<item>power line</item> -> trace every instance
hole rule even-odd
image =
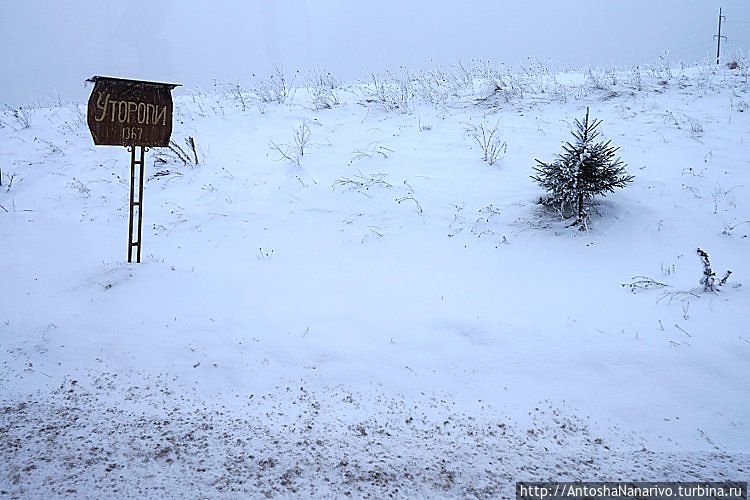
[[[704,42],[699,42],[688,46],[678,47],[680,48],[671,49],[670,52],[677,53],[675,52],[680,52],[692,49],[698,47],[702,46],[713,45],[713,43],[709,41],[702,41]]]
[[[706,26],[706,27],[695,30],[688,32],[684,32],[679,34],[678,36],[683,36],[681,37],[692,35],[698,33],[704,32],[710,30],[714,29],[713,28],[712,26]]]
[[[715,29],[713,26],[706,26],[704,27],[671,35],[667,33],[661,33],[649,38],[649,40],[653,42],[675,42],[673,43],[688,42],[696,37],[691,35],[703,33]],[[632,44],[632,39],[622,39],[620,40],[612,41],[599,46],[600,49],[611,49]],[[700,42],[703,43],[713,43],[711,42]],[[675,49],[679,51],[683,49]]]

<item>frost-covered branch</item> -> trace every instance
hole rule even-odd
[[[649,289],[669,287],[670,285],[665,284],[646,276],[633,276],[631,283],[622,283],[621,286],[629,288],[631,292],[635,293],[639,290],[645,290]]]
[[[703,275],[699,283],[703,286],[703,291],[709,292],[714,292],[718,291],[718,287],[725,285],[732,272],[731,270],[727,270],[722,278],[717,282],[715,273],[712,269],[708,253],[701,248],[697,248],[697,253],[703,265]]]
[[[386,181],[387,174],[382,173],[378,173],[366,175],[360,173],[352,178],[348,177],[344,177],[340,178],[334,183],[333,188],[342,187],[349,189],[362,189],[369,190],[370,187],[382,187],[389,188],[393,185]]]
[[[280,155],[280,159],[284,159],[293,162],[299,166],[302,158],[308,147],[311,135],[311,131],[305,119],[299,126],[293,129],[293,143],[283,143],[279,144],[273,141],[269,141],[269,147]]]
[[[297,71],[290,81],[286,75],[282,66],[275,66],[274,73],[267,78],[262,78],[252,74],[252,90],[256,97],[263,103],[274,103],[283,104],[293,97],[296,91],[294,87],[294,81],[298,73]]]
[[[472,124],[467,125],[466,134],[478,144],[482,152],[482,160],[486,162],[490,165],[494,165],[497,161],[507,150],[507,143],[501,140],[498,134],[498,125],[497,123],[492,127],[482,123],[478,125]]]

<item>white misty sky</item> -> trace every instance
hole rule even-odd
[[[750,48],[750,2],[746,0],[506,0],[275,0],[119,0],[0,0],[0,59],[4,64],[0,77],[0,103],[17,104],[56,97],[84,100],[90,90],[84,88],[83,81],[94,74],[176,82],[192,87],[210,85],[213,79],[245,82],[252,73],[266,74],[276,62],[289,70],[322,67],[345,79],[356,79],[373,70],[397,69],[400,64],[415,68],[427,66],[431,60],[445,65],[478,58],[514,64],[531,57],[559,66],[630,65],[653,61],[668,49],[672,60],[691,62],[714,55],[718,8],[723,6],[727,21],[723,29],[728,53]]]

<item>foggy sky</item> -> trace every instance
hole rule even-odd
[[[88,76],[103,75],[181,83],[187,87],[209,86],[213,80],[247,82],[251,73],[266,74],[278,63],[288,71],[322,67],[345,79],[363,78],[369,72],[408,66],[415,69],[433,62],[447,64],[478,59],[515,64],[532,57],[558,66],[629,65],[652,62],[668,49],[672,61],[694,62],[714,56],[718,9],[724,7],[727,54],[742,50],[747,57],[750,46],[750,2],[746,0],[455,0],[215,0],[199,1],[177,0],[0,0],[0,102],[15,105],[36,100],[44,102],[55,98],[85,100],[90,91],[82,83]]]

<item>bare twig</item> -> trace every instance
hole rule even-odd
[[[189,137],[186,137],[185,141],[188,146],[192,150],[194,162],[195,165],[198,165],[199,163],[196,147],[195,139],[191,136],[187,136]]]
[[[71,188],[75,189],[86,197],[90,197],[90,190],[84,183],[79,180],[75,178],[73,178],[73,180],[70,185]]]
[[[299,165],[300,161],[298,157],[294,157],[290,151],[289,145],[284,143],[282,144],[278,144],[273,141],[269,141],[269,146],[272,151],[276,151],[280,155],[280,159],[285,159],[289,161],[293,162]]]
[[[733,230],[737,227],[743,224],[746,224],[750,223],[750,220],[745,220],[732,225],[725,224],[725,226],[724,231],[721,233],[725,235],[730,235]]]
[[[11,115],[18,125],[23,129],[27,129],[31,127],[31,116],[30,107],[26,106],[21,106],[17,109],[11,107],[6,104],[6,112]]]
[[[7,192],[9,192],[10,191],[14,180],[17,174],[16,173],[10,174],[12,175],[7,176],[8,180],[8,185],[6,191]]]
[[[311,134],[311,131],[305,119],[299,126],[293,129],[293,144],[283,143],[279,144],[273,141],[269,141],[269,147],[280,155],[280,159],[285,159],[294,163],[299,166],[302,158],[308,147]]]
[[[409,194],[409,195],[399,198],[395,200],[400,204],[404,201],[409,200],[413,201],[418,214],[422,215],[423,214],[423,210],[421,205],[418,200],[417,200],[412,196],[414,195]]]
[[[352,158],[349,162],[349,165],[356,161],[358,161],[366,158],[370,158],[375,156],[379,156],[384,159],[388,158],[389,154],[394,152],[393,150],[385,146],[375,143],[369,144],[367,149],[359,149],[354,151]]]
[[[294,77],[289,81],[282,66],[276,66],[272,75],[268,79],[261,78],[253,74],[253,85],[252,90],[260,102],[265,103],[276,102],[274,103],[282,104],[293,97],[295,93],[295,89],[293,85],[294,80],[298,72],[295,72]]]
[[[621,286],[630,288],[631,292],[635,293],[639,290],[668,287],[670,286],[666,284],[659,282],[649,277],[645,276],[636,276],[632,278],[633,281],[629,283],[622,283]]]
[[[370,174],[366,176],[360,173],[353,177],[355,178],[344,177],[340,178],[334,183],[333,188],[337,186],[344,187],[350,189],[363,189],[368,190],[369,188],[374,186],[390,188],[393,185],[384,180],[388,174],[380,173]]]
[[[732,272],[731,270],[727,270],[724,275],[719,282],[719,286],[721,286],[725,285]]]
[[[658,303],[662,301],[664,298],[668,297],[669,299],[668,303],[671,304],[673,300],[682,300],[680,301],[688,300],[692,297],[698,298],[700,296],[692,291],[676,290],[674,291],[667,291],[660,295],[656,302]]]
[[[168,146],[171,151],[175,154],[178,160],[182,161],[183,164],[186,165],[190,162],[190,158],[187,152],[177,143],[173,140],[170,140],[169,146]]]
[[[339,85],[337,79],[329,72],[319,69],[312,72],[308,77],[307,84],[308,93],[315,110],[326,109],[330,109],[339,104],[339,98],[335,91]]]
[[[679,324],[675,323],[675,327],[684,333],[689,337],[692,337],[692,335],[685,330],[681,327],[680,328]]]
[[[478,125],[472,124],[467,124],[466,134],[473,139],[479,146],[482,152],[482,160],[493,166],[499,158],[507,151],[507,143],[503,141],[502,144],[497,134],[498,124],[491,128],[483,123]]]

